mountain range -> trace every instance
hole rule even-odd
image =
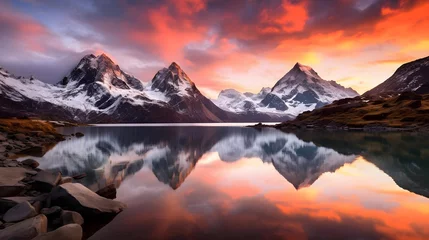
[[[120,122],[124,123],[151,122],[244,122],[267,121],[285,121],[293,118],[301,112],[314,109],[330,103],[335,100],[358,95],[353,89],[343,87],[333,81],[324,80],[311,68],[298,63],[272,88],[264,88],[257,94],[239,92],[231,89],[222,91],[217,99],[211,101],[200,92],[195,84],[177,63],[173,62],[168,68],[164,68],[158,71],[150,82],[146,83],[125,72],[105,54],[97,56],[91,54],[83,57],[74,69],[55,85],[49,84],[32,77],[27,78],[15,76],[4,69],[0,68],[0,117],[34,117],[51,120],[62,120],[86,123],[111,123]]]

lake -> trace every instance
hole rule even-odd
[[[117,188],[117,198],[129,207],[89,239],[207,239],[429,239],[429,143],[427,135],[415,133],[308,132],[285,133],[274,129],[255,129],[238,126],[206,125],[115,125],[66,128],[59,130],[66,134],[82,132],[86,135],[81,138],[73,138],[59,143],[38,160],[42,169],[59,170],[63,175],[88,174],[80,182],[93,190],[114,183]]]

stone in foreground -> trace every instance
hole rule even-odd
[[[115,215],[123,210],[127,206],[119,201],[110,200],[102,197],[93,192],[81,184],[77,183],[65,183],[54,188],[51,193],[51,204],[59,206],[65,209],[72,210],[78,212],[84,216],[91,216],[99,214],[111,215]]]
[[[4,222],[16,222],[24,220],[33,217],[37,215],[37,213],[35,209],[27,200],[16,205],[7,211],[3,217]]]
[[[26,186],[19,181],[23,180],[26,176],[26,174],[35,174],[36,172],[32,170],[30,170],[23,168],[8,168],[0,167],[0,197],[6,197],[15,196],[22,192],[25,187]]]
[[[62,225],[73,224],[77,224],[81,225],[84,223],[84,219],[83,218],[79,213],[72,211],[64,210],[63,212],[62,210],[61,217],[62,221]]]
[[[41,214],[37,216],[15,224],[4,229],[0,231],[0,239],[17,240],[27,240],[32,239],[43,233],[47,232],[47,217]]]
[[[39,164],[36,160],[31,159],[27,159],[20,162],[22,163],[22,164],[26,166],[28,166],[32,168],[36,168],[40,165]]]
[[[33,183],[33,187],[38,190],[46,192],[49,192],[51,189],[59,184],[61,180],[61,175],[59,172],[55,173],[48,172],[42,170],[37,173],[37,175],[32,178],[35,182]]]
[[[63,226],[51,232],[45,233],[40,235],[33,239],[34,240],[60,240],[58,239],[65,240],[81,240],[83,235],[82,228],[79,224],[70,224]]]

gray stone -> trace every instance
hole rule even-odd
[[[26,186],[23,184],[19,182],[24,179],[26,176],[26,174],[33,174],[37,173],[35,171],[23,168],[8,168],[0,167],[0,197],[6,197],[15,196],[22,192]]]
[[[53,231],[47,233],[41,234],[32,240],[60,240],[58,239],[65,240],[81,240],[83,235],[83,231],[81,226],[77,224],[70,224],[63,226]]]
[[[90,216],[100,214],[111,215],[115,215],[123,210],[127,206],[119,201],[110,200],[102,197],[93,192],[81,184],[77,183],[65,183],[54,188],[51,193],[51,204],[59,206],[65,209],[72,209],[77,212],[78,212],[84,216]]]
[[[6,222],[17,222],[33,217],[37,215],[37,213],[34,207],[27,201],[19,203],[10,209],[4,214],[3,219]]]
[[[64,210],[63,212],[62,210],[61,217],[62,221],[62,225],[73,224],[73,223],[81,225],[84,223],[84,220],[82,216],[78,213],[77,212]]]
[[[6,152],[6,147],[2,145],[0,147],[0,153]]]
[[[60,214],[61,214],[63,210],[58,206],[52,206],[54,207],[46,208],[41,209],[40,213],[46,215],[48,218],[52,216],[54,217],[56,216],[60,216]]]
[[[73,182],[73,178],[71,177],[63,177],[61,180],[60,184],[69,183]]]
[[[32,179],[34,180],[33,187],[39,191],[48,192],[54,187],[58,185],[61,180],[61,175],[59,172],[55,173],[47,172],[49,171],[44,171],[42,170],[37,173]]]
[[[26,166],[28,166],[32,168],[36,168],[40,165],[39,164],[36,160],[31,159],[27,159],[20,162],[22,163],[22,164]]]
[[[39,235],[47,232],[47,220],[46,216],[42,215],[38,215],[38,216],[31,218],[21,222],[17,223],[2,230],[0,230],[0,239],[15,240],[27,240],[35,238]]]

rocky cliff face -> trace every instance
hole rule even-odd
[[[406,63],[399,67],[392,76],[382,83],[364,94],[364,96],[372,96],[395,95],[409,91],[415,92],[419,94],[425,94],[429,93],[429,57],[425,57],[408,63]]]

